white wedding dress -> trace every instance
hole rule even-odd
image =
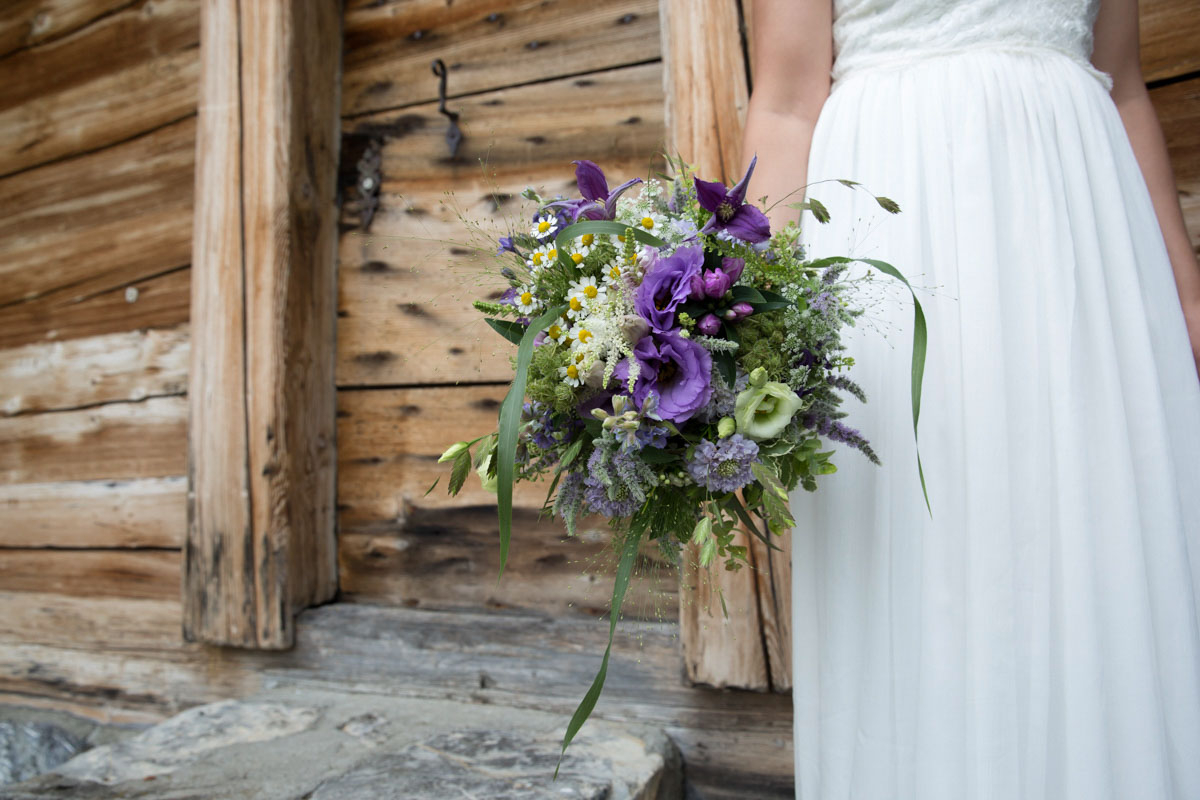
[[[827,226],[806,218],[804,238],[811,257],[842,254],[888,260],[914,283],[928,319],[929,344],[918,440],[933,512],[927,512],[918,480],[910,401],[911,300],[902,285],[880,276],[891,302],[876,302],[847,340],[868,403],[846,399],[847,423],[866,436],[884,463],[878,467],[844,444],[816,494],[794,491],[792,611],[796,789],[799,800],[1192,800],[1200,795],[1200,387],[1168,258],[1146,186],[1108,89],[1111,81],[1089,63],[1097,0],[835,0],[833,86],[814,130],[807,180],[849,178],[900,203],[902,213],[889,216],[866,194],[830,182],[809,187],[833,215]]]

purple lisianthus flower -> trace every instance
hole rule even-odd
[[[770,237],[769,219],[754,205],[745,202],[746,189],[757,159],[755,155],[742,179],[730,189],[721,183],[694,178],[699,205],[714,214],[699,231],[704,234],[722,230],[732,236],[748,242],[762,242]]]
[[[711,491],[724,492],[733,492],[754,480],[751,465],[757,457],[759,449],[757,443],[737,433],[715,443],[706,439],[698,444],[691,459],[687,465],[687,470],[697,484]]]
[[[655,413],[659,419],[682,423],[708,404],[711,393],[712,358],[706,348],[673,332],[644,335],[633,348],[633,356],[639,361],[639,371],[634,385],[632,397],[639,409],[651,391],[656,395],[658,404]],[[627,356],[619,361],[613,371],[613,378],[623,383],[628,380],[629,361]]]
[[[610,191],[605,177],[600,167],[590,160],[582,159],[571,162],[576,164],[576,181],[583,199],[560,201],[548,205],[559,207],[569,214],[572,222],[577,222],[580,218],[596,220],[611,220],[615,218],[616,202],[620,195],[633,185],[641,182],[641,178],[633,178]]]
[[[699,245],[677,248],[673,254],[665,258],[657,259],[647,267],[647,271],[635,295],[634,305],[639,315],[646,319],[654,332],[665,332],[676,327],[675,310],[679,304],[687,300],[692,288],[692,278],[699,276],[703,261],[703,251]]]

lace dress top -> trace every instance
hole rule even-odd
[[[984,48],[1012,52],[1056,52],[1072,59],[1111,90],[1111,77],[1092,66],[1090,59],[1093,43],[1093,26],[1101,0],[834,0],[833,38],[834,62],[831,76],[834,82],[861,68],[894,66],[927,56]]]

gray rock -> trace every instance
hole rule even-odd
[[[44,722],[30,722],[0,721],[0,786],[22,781],[48,771],[77,755],[88,748],[88,744],[81,738],[56,725]]]
[[[681,760],[677,749],[662,729],[590,718],[566,751],[557,780],[552,779],[567,719],[561,714],[480,704],[281,686],[240,701],[226,701],[193,708],[129,738],[88,751],[29,781],[0,788],[0,800],[31,800],[35,798],[122,798],[278,800],[314,800],[487,798],[491,800],[533,800],[537,798],[577,798],[581,800],[676,800],[682,796]]]

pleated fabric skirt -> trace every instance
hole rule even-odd
[[[918,439],[933,513],[927,512],[919,483],[910,405],[911,300],[901,285],[884,277],[863,292],[871,307],[846,339],[867,403],[846,399],[847,423],[867,437],[884,463],[878,467],[845,445],[837,445],[837,473],[821,479],[817,493],[793,492],[792,609],[796,795],[807,800],[1196,800],[1200,786],[1200,387],[1165,246],[1142,174],[1108,90],[1079,64],[1060,53],[1011,53],[982,50],[916,60],[901,67],[854,72],[835,84],[816,125],[807,180],[852,179],[900,203],[900,215],[886,214],[869,194],[830,182],[809,186],[833,216],[826,226],[806,215],[804,239],[811,257],[842,254],[888,260],[915,284],[930,332]]]

